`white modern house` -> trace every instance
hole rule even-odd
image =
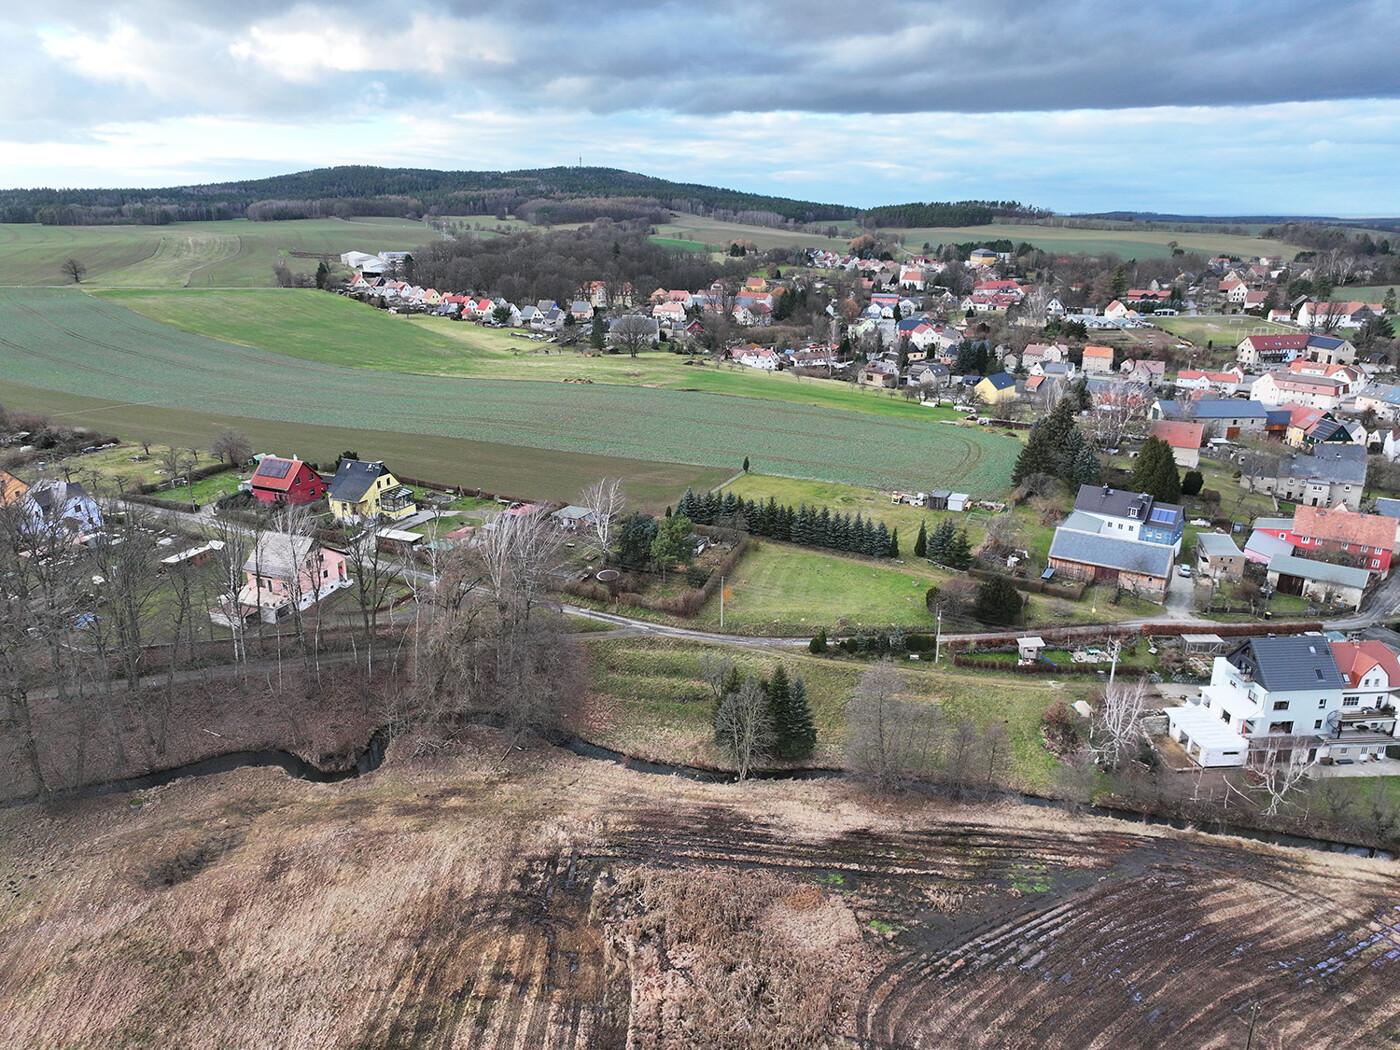
[[[1215,658],[1210,684],[1202,688],[1201,701],[1165,709],[1171,735],[1185,747],[1190,757],[1202,766],[1241,766],[1271,750],[1283,761],[1344,763],[1376,759],[1395,741],[1396,715],[1393,688],[1400,685],[1400,662],[1381,642],[1331,643],[1319,633],[1250,639],[1227,654]]]

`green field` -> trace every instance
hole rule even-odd
[[[839,618],[849,623],[851,630],[862,628],[873,631],[899,626],[932,630],[935,623],[924,602],[928,587],[945,582],[950,575],[919,559],[908,558],[902,565],[769,542],[760,542],[757,548],[746,555],[725,582],[724,628],[729,633],[774,636],[813,635],[822,626],[830,630]],[[719,601],[713,598],[695,620],[699,628],[719,627]]]
[[[178,331],[113,303],[72,290],[0,290],[0,360],[8,383],[152,409],[193,408],[212,415],[452,438],[597,456],[736,469],[746,456],[771,473],[868,485],[912,487],[924,483],[930,462],[937,462],[948,485],[979,493],[1003,491],[1020,442],[1004,436],[938,425],[914,407],[892,407],[906,417],[676,390],[446,378],[371,371],[286,356]]]
[[[0,285],[33,286],[66,285],[71,281],[59,268],[67,258],[76,258],[87,267],[84,284],[99,286],[183,288],[187,287],[268,287],[274,283],[273,264],[281,258],[293,273],[314,273],[321,255],[335,261],[345,251],[415,250],[440,236],[420,222],[392,218],[368,217],[352,219],[323,219],[276,222],[227,221],[171,224],[166,226],[46,226],[38,224],[0,224]]]
[[[1048,252],[1097,254],[1114,253],[1124,258],[1161,258],[1171,256],[1171,241],[1184,250],[1205,255],[1226,254],[1244,258],[1281,254],[1291,258],[1297,247],[1252,236],[1237,236],[1205,228],[1197,231],[1153,230],[1138,228],[1099,230],[1076,229],[1028,224],[997,223],[983,226],[893,229],[903,236],[905,249],[917,254],[925,241],[933,246],[1005,238],[1017,243],[1025,241]],[[761,250],[795,245],[843,251],[858,232],[848,223],[833,223],[841,228],[841,235],[835,238],[801,232],[750,226],[675,213],[671,222],[657,228],[657,236],[672,241],[688,241],[720,247],[735,239],[751,242]]]
[[[1208,342],[1214,342],[1217,347],[1236,345],[1247,336],[1257,334],[1282,334],[1295,333],[1298,329],[1288,326],[1269,323],[1258,317],[1247,315],[1211,315],[1203,316],[1152,317],[1151,321],[1156,327],[1177,337],[1186,339],[1198,346],[1205,347]]]
[[[755,370],[731,362],[717,365],[706,356],[690,357],[658,350],[637,355],[597,355],[514,337],[509,332],[437,317],[392,315],[346,298],[308,290],[263,290],[197,291],[103,291],[98,296],[185,332],[318,362],[351,367],[446,376],[557,383],[565,380],[733,395],[867,413],[920,422],[958,417],[958,412],[917,406],[894,393],[819,379]]]
[[[145,438],[158,445],[206,449],[222,427],[243,431],[258,450],[296,456],[331,467],[343,449],[386,460],[400,474],[443,483],[484,489],[503,496],[577,501],[584,486],[601,477],[620,477],[629,503],[659,512],[666,504],[674,504],[686,487],[702,488],[720,484],[733,471],[682,463],[667,463],[506,445],[485,441],[270,420],[74,395],[0,380],[0,404],[52,413],[58,421],[117,435],[129,441]],[[99,481],[114,487],[118,476],[126,483],[152,480],[153,462],[131,464],[129,448],[102,455],[73,458],[84,484],[91,480],[87,471],[96,471]]]

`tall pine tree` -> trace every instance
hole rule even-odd
[[[913,551],[915,557],[924,559],[927,555],[927,535],[925,522],[921,520],[919,531],[917,535]]]

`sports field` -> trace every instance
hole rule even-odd
[[[191,409],[219,416],[482,441],[498,445],[736,470],[745,457],[767,473],[875,486],[910,487],[925,485],[936,470],[941,484],[979,494],[1004,492],[1019,442],[1005,436],[943,426],[931,419],[887,417],[817,406],[693,392],[591,384],[545,384],[380,372],[286,356],[175,330],[109,301],[63,290],[0,290],[0,364],[9,383],[158,410]]]
[[[274,285],[273,264],[282,259],[293,273],[314,273],[321,255],[336,260],[343,251],[414,250],[440,236],[419,222],[385,217],[254,222],[243,220],[171,224],[166,226],[45,226],[37,224],[0,224],[0,285],[48,286],[72,283],[59,268],[67,258],[75,258],[85,266],[84,284],[100,286],[178,288],[189,287],[268,287]]]

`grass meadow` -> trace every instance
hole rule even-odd
[[[649,760],[718,764],[713,742],[713,698],[700,669],[705,657],[732,656],[741,673],[766,678],[780,662],[791,676],[803,678],[818,731],[818,747],[809,764],[820,766],[840,765],[845,743],[845,708],[851,692],[870,664],[860,660],[795,653],[740,652],[677,639],[603,638],[586,640],[590,658],[591,687],[585,736],[590,740]],[[1005,721],[1013,752],[1012,781],[1020,788],[1034,791],[1050,787],[1059,763],[1044,747],[1040,735],[1040,717],[1058,698],[1070,703],[1093,689],[1090,683],[1062,683],[1057,686],[1037,680],[909,662],[900,668],[908,696],[942,706],[949,721],[969,720],[982,730],[994,717]]]
[[[37,224],[0,224],[0,286],[69,285],[70,279],[59,270],[66,258],[76,258],[87,267],[83,282],[92,286],[179,288],[236,287],[269,287],[274,284],[273,265],[281,259],[293,273],[314,273],[322,255],[334,261],[345,251],[414,250],[440,236],[420,222],[384,217],[357,218],[254,222],[239,220],[171,224],[166,226],[45,226]]]

